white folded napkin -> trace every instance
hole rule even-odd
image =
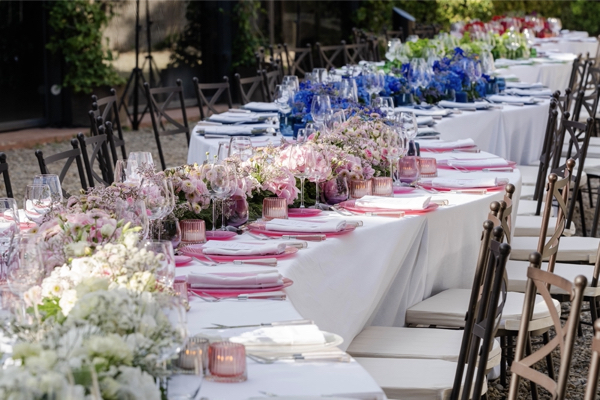
[[[452,149],[458,148],[471,147],[475,146],[474,140],[470,139],[462,139],[455,141],[450,142],[442,141],[422,141],[424,142],[419,141],[420,149]]]
[[[226,124],[239,123],[245,123],[258,122],[268,117],[272,117],[277,116],[277,113],[250,113],[228,112],[223,112],[225,113],[211,115],[208,119],[211,121],[218,122]]]
[[[360,208],[364,207],[367,208],[375,208],[401,210],[422,210],[428,207],[432,196],[402,197],[389,197],[365,196],[355,201],[355,205]]]
[[[202,253],[210,255],[231,255],[235,256],[258,255],[280,254],[284,252],[286,247],[285,243],[279,243],[275,242],[271,243],[261,243],[253,244],[238,242],[209,241],[202,246]]]
[[[543,84],[540,82],[533,83],[525,82],[506,82],[506,88],[527,89],[539,89],[543,88]]]
[[[416,116],[432,116],[430,117],[439,116],[444,117],[450,115],[452,111],[445,109],[434,108],[428,109],[422,109],[404,106],[394,108],[396,112],[412,112]]]
[[[264,102],[251,102],[247,104],[242,106],[245,109],[258,112],[278,112],[279,108],[277,104],[273,102],[274,103]]]
[[[226,288],[230,289],[241,288],[253,289],[260,288],[265,288],[279,286],[283,284],[282,277],[277,271],[267,271],[254,273],[250,272],[242,273],[193,273],[188,274],[187,279],[188,284],[193,288]]]
[[[544,88],[536,89],[524,89],[512,88],[505,91],[508,95],[524,96],[543,97],[548,97],[552,95],[552,91],[549,89],[542,89]]]
[[[230,338],[230,342],[240,343],[249,346],[273,346],[312,345],[325,344],[325,338],[323,334],[316,325],[291,325],[268,327],[259,328],[252,331],[245,332],[239,336]]]
[[[475,159],[467,160],[469,159],[453,160],[446,160],[448,166],[461,167],[502,167],[509,166],[509,164],[504,158],[496,157],[498,158],[482,159]]]
[[[531,103],[535,102],[534,98],[532,97],[508,96],[510,95],[491,95],[487,97],[491,101],[496,103],[519,104]]]
[[[443,100],[438,103],[438,106],[446,108],[466,109],[470,109],[474,110],[477,109],[475,103],[463,103],[451,101]]]
[[[323,233],[338,232],[342,230],[346,227],[346,220],[328,219],[318,220],[274,219],[267,222],[265,226],[267,230],[274,231],[305,233]]]
[[[422,116],[416,118],[418,126],[430,126],[436,123],[433,118],[434,117],[428,116]]]
[[[251,125],[223,125],[205,126],[197,127],[196,130],[205,134],[224,135],[250,135],[265,131],[269,128],[275,128],[275,126],[271,124],[253,124]]]
[[[490,177],[491,178],[469,179],[459,179],[439,178],[435,178],[431,180],[432,187],[437,188],[455,189],[476,188],[485,188],[498,186],[498,182],[496,178]]]
[[[428,137],[439,136],[440,134],[435,128],[429,127],[421,127],[423,128],[418,128],[417,137]]]

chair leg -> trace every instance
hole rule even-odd
[[[507,355],[508,349],[507,342],[508,344],[507,336],[502,336],[501,339],[501,359],[500,368],[501,366],[500,375],[500,381],[502,386],[506,388],[507,382],[507,364],[508,366]]]
[[[554,366],[551,354],[546,355],[546,361],[548,373],[548,376],[553,380],[555,380]],[[550,341],[548,332],[546,332],[542,335],[543,337],[543,343],[546,344]]]
[[[594,296],[589,302],[590,311],[591,315],[591,320],[593,321],[597,321],[595,320],[599,318],[598,317],[597,300]]]
[[[587,186],[589,201],[590,207],[594,208],[593,203],[593,198],[591,182],[590,176],[588,174],[587,179]]]
[[[537,385],[532,381],[530,381],[531,399],[534,400],[538,400],[538,396]],[[533,353],[532,352],[531,338],[532,337],[528,336],[526,346],[526,356],[528,356]],[[552,379],[554,379],[553,376]]]
[[[595,208],[593,220],[591,230],[591,236],[596,238],[596,234],[600,215],[600,184],[598,187],[598,192],[597,203]],[[591,192],[591,188],[589,188],[590,190]]]
[[[587,232],[585,222],[585,210],[583,204],[583,197],[580,190],[579,190],[578,195],[578,202],[580,210],[580,216],[582,228],[582,235],[587,238]]]

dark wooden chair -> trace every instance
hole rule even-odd
[[[38,160],[41,174],[50,174],[48,167],[49,164],[53,164],[64,160],[64,165],[58,174],[61,186],[67,173],[74,162],[75,162],[82,189],[87,190],[88,186],[86,180],[82,158],[81,151],[79,147],[79,143],[77,139],[72,139],[71,144],[73,149],[46,157],[41,150],[36,150],[35,154]],[[64,197],[70,197],[70,194],[63,189],[63,193]]]
[[[96,187],[96,182],[108,187],[113,181],[113,171],[110,158],[107,159],[108,154],[107,137],[104,126],[100,126],[98,135],[87,137],[82,133],[78,133],[77,137],[80,147],[85,169],[87,174],[89,187]],[[98,161],[98,166],[101,172],[100,176],[95,168],[96,161]],[[88,154],[88,148],[90,152]]]
[[[218,113],[215,107],[215,105],[223,96],[229,108],[233,108],[230,86],[228,77],[224,75],[222,83],[200,83],[197,77],[193,77],[194,86],[201,118],[202,120],[209,117],[213,114]],[[209,96],[210,100],[207,99],[206,91],[215,91]],[[204,106],[206,106],[207,110],[205,114],[204,110]]]
[[[240,101],[242,105],[247,104],[252,101],[253,97],[256,96],[260,97],[260,101],[266,102],[268,99],[266,92],[264,83],[264,79],[262,71],[257,71],[257,76],[253,77],[241,78],[239,74],[236,73],[234,76],[240,97]],[[248,87],[247,89],[243,88],[246,86]]]
[[[317,42],[316,44],[318,55],[319,53],[320,67],[328,69],[334,69],[341,66],[345,64],[344,53],[344,44],[327,46],[323,46]]]
[[[182,84],[181,80],[177,78],[176,86],[172,87],[156,88],[151,88],[147,82],[144,83],[147,98],[150,103],[150,113],[156,142],[161,163],[162,169],[166,169],[166,165],[160,140],[160,136],[170,136],[183,133],[186,135],[188,147],[190,140],[190,129],[188,125],[184,100]],[[182,113],[183,124],[179,122],[167,114],[167,109],[169,105],[177,96],[179,99],[179,106]],[[174,129],[167,129],[163,123],[163,119],[170,124],[174,125]],[[167,96],[162,104],[159,104],[156,98],[160,96]]]
[[[593,63],[585,59],[584,59],[580,53],[577,58],[574,59],[569,80],[569,84],[568,86],[573,94],[578,93],[584,84],[587,76],[587,71],[588,67]]]
[[[434,25],[429,25],[417,24],[413,30],[413,34],[418,36],[419,38],[424,39],[433,39],[436,33],[436,29]]]
[[[113,142],[111,143],[111,147],[120,147],[123,159],[127,159],[127,153],[125,147],[123,132],[119,116],[119,109],[120,109],[115,89],[110,89],[111,96],[98,99],[96,95],[92,95],[92,109],[90,115],[90,121],[92,125],[100,126],[103,122],[110,121],[116,129],[116,137],[113,136]],[[117,158],[115,152],[112,159],[116,162]],[[100,125],[98,125],[98,117],[101,117]]]
[[[264,87],[267,97],[267,101],[271,102],[274,101],[275,90],[277,85],[281,84],[281,75],[278,70],[267,72],[263,70],[262,73]]]
[[[285,42],[283,45],[288,65],[288,75],[296,75],[301,74],[303,77],[306,72],[312,72],[314,66],[312,53],[313,51],[311,44],[308,44],[306,48],[289,49]],[[293,58],[289,55],[293,52]]]
[[[391,39],[398,38],[402,40],[404,39],[404,34],[402,28],[398,29],[400,30],[390,30],[384,29],[384,34],[386,42],[386,46],[388,44]]]
[[[598,380],[600,376],[600,319],[596,319],[593,323],[594,329],[594,334],[592,338],[591,349],[591,357],[589,371],[584,400],[595,400],[597,396],[596,395],[598,384]]]
[[[358,64],[358,62],[363,60],[372,61],[370,55],[370,47],[368,42],[364,41],[358,44],[348,44],[347,45],[345,41],[341,41],[344,48],[344,61],[346,65],[353,64]]]
[[[0,152],[0,172],[2,173],[4,181],[6,192],[6,196],[9,198],[13,198],[12,186],[11,183],[9,173],[9,165],[7,162],[7,157],[5,153],[4,152]]]

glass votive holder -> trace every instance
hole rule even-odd
[[[373,177],[372,180],[372,187],[373,195],[378,196],[383,196],[388,197],[393,195],[393,181],[391,177]]]
[[[199,347],[202,353],[202,363],[205,375],[208,370],[209,360],[208,356],[209,352],[209,346],[210,344],[209,339],[199,336],[193,336],[189,338],[189,342]]]
[[[363,197],[367,195],[372,195],[373,191],[372,186],[372,180],[350,180],[350,198],[354,199],[358,199]]]
[[[244,345],[227,341],[210,343],[208,355],[209,357],[209,370],[210,374],[205,379],[216,382],[228,382],[233,383],[246,381],[247,377],[246,354]]]
[[[400,160],[399,165],[399,178],[401,182],[406,183],[410,183],[414,182],[418,180],[420,176],[419,164],[418,157],[414,156],[405,156]]]
[[[265,221],[269,221],[273,219],[288,219],[288,211],[287,202],[285,198],[270,197],[263,199],[263,205],[262,216]]]
[[[186,370],[203,369],[203,352],[201,346],[193,342],[189,341],[188,342],[180,352],[179,351],[178,357],[176,362],[176,366],[181,369]]]
[[[435,158],[427,158],[419,157],[420,177],[430,178],[438,176],[437,171],[437,162]]]
[[[185,244],[191,244],[206,243],[206,234],[205,221],[197,219],[191,219],[189,220],[184,220],[180,221],[181,238],[181,242]]]
[[[173,289],[176,295],[176,296],[180,297],[183,301],[187,302],[189,301],[188,292],[188,286],[187,281],[183,280],[178,280],[176,279],[173,284]]]

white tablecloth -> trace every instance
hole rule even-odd
[[[313,320],[322,330],[335,333],[345,338],[341,349],[346,348],[357,334],[366,326],[403,326],[406,308],[444,289],[455,287],[470,287],[477,257],[480,233],[492,200],[501,200],[503,191],[486,195],[441,193],[433,198],[447,198],[451,204],[424,215],[407,216],[400,219],[356,216],[344,218],[351,220],[362,220],[365,224],[350,234],[331,238],[319,243],[311,242],[293,258],[281,260],[277,268],[282,275],[293,280],[294,284],[286,289],[290,300],[284,302],[255,300],[245,302],[228,300],[218,303],[208,303],[192,298],[188,321],[191,334],[196,334],[211,323],[230,324],[246,324],[306,318]],[[204,382],[200,396],[218,399],[242,399],[256,395],[258,390],[281,394],[312,395],[321,394],[367,393],[371,399],[384,397],[374,382],[356,362],[346,363],[307,363],[264,365],[249,363],[248,382],[232,385]],[[195,264],[189,267],[177,268],[177,275],[183,275],[190,271],[245,271],[266,269],[258,266],[232,267],[225,266],[205,267]],[[453,171],[439,170],[440,176],[467,179],[490,177],[489,173],[479,172],[466,174]],[[500,177],[507,177],[520,189],[520,172],[496,174]],[[426,153],[439,159],[448,158],[452,153],[436,154]],[[332,212],[326,218],[343,218]],[[519,197],[518,190],[514,197],[516,203]]]
[[[581,38],[570,40],[559,38],[550,38],[552,39],[541,40],[534,44],[534,47],[543,51],[554,50],[565,53],[581,54],[585,57],[589,53],[590,57],[595,57],[596,55],[598,44],[596,38]]]
[[[502,109],[494,109],[471,112],[466,111],[438,120],[435,126],[436,130],[441,133],[441,139],[448,141],[453,141],[461,139],[472,138],[480,149],[495,154],[508,160],[515,161],[520,164],[525,165],[539,159],[542,147],[542,142],[546,125],[549,106],[549,101],[547,100],[542,103],[535,105],[516,106],[504,105]]]
[[[572,62],[568,62],[564,63],[554,63],[513,66],[506,68],[500,68],[495,71],[500,76],[506,76],[513,75],[523,82],[540,82],[554,91],[559,89],[562,93],[567,88],[572,66]]]

